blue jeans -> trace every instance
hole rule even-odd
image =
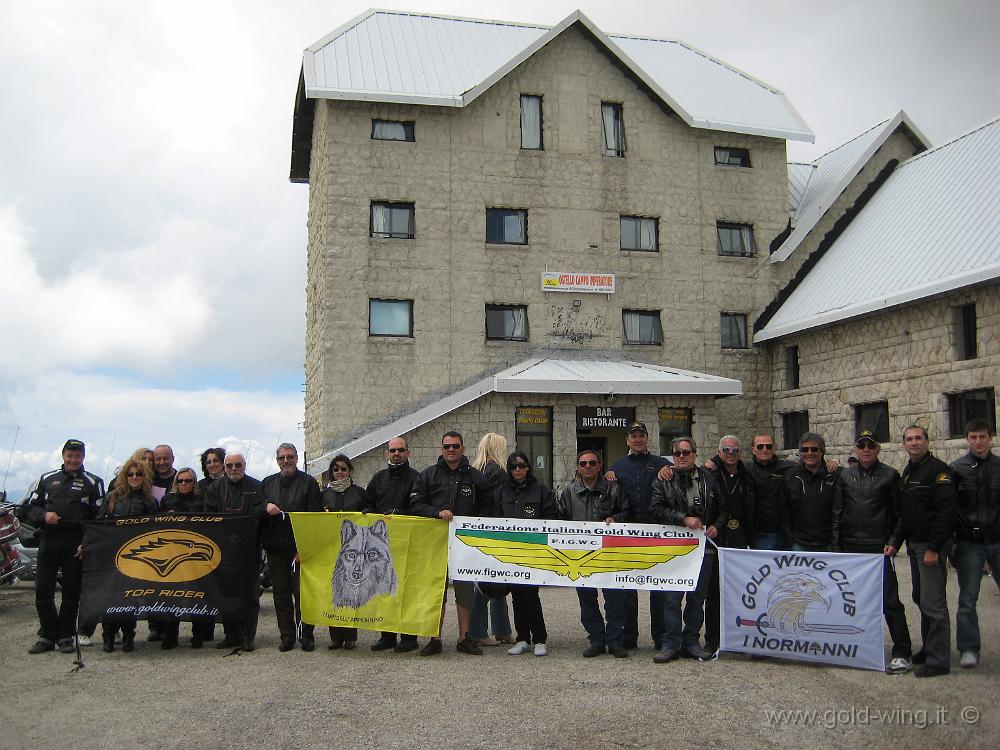
[[[977,610],[977,605],[983,573],[984,563],[988,560],[994,576],[1000,575],[1000,542],[989,544],[983,542],[959,541],[957,547],[956,564],[959,586],[958,607],[956,621],[956,644],[959,652],[972,651],[978,655],[981,649],[980,632]]]
[[[590,643],[594,645],[607,646],[622,644],[626,616],[625,591],[617,589],[600,589],[604,596],[606,619],[602,616],[598,600],[598,590],[594,588],[576,588],[581,610],[581,622],[587,632]]]
[[[469,637],[475,640],[484,640],[488,634],[488,621],[492,621],[492,632],[494,637],[498,639],[511,637],[511,628],[506,597],[496,597],[488,599],[476,591],[474,604],[471,610],[469,632]]]
[[[693,591],[664,591],[664,631],[662,639],[662,648],[670,650],[700,646],[700,633],[705,617],[704,608],[716,555],[706,553],[703,560],[696,587]],[[682,613],[682,599],[684,604]]]
[[[752,548],[758,550],[785,550],[784,537],[781,532],[774,532],[772,533],[757,533],[755,536],[755,542]]]

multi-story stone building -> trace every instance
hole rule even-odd
[[[571,476],[577,449],[596,447],[610,462],[625,452],[625,426],[635,419],[648,424],[653,450],[680,433],[708,443],[728,431],[746,436],[762,427],[792,434],[808,408],[815,426],[835,434],[835,444],[848,445],[847,410],[823,401],[826,397],[859,404],[886,400],[891,389],[848,385],[862,341],[835,349],[844,369],[824,361],[828,338],[842,343],[857,327],[850,319],[781,328],[789,307],[846,237],[843,225],[872,193],[889,186],[899,164],[926,150],[926,141],[903,113],[810,165],[787,165],[786,140],[812,140],[809,129],[780,91],[679,42],[604,34],[578,11],[553,28],[372,10],[306,49],[295,108],[291,177],[310,184],[306,348],[306,447],[310,470],[319,474],[337,451],[356,457],[362,478],[378,467],[384,442],[398,433],[410,436],[417,466],[435,460],[441,433],[453,427],[463,432],[469,447],[486,431],[498,432],[533,456],[539,474],[558,484]],[[980,325],[997,326],[996,268],[984,292]],[[801,383],[790,389],[783,363],[797,345]],[[922,414],[912,397],[891,425]],[[870,336],[872,360],[886,341]],[[864,323],[888,337],[888,322]],[[893,321],[912,315],[907,299]]]

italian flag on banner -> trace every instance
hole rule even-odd
[[[437,637],[439,629],[442,599],[447,577],[448,524],[439,520],[407,516],[387,516],[375,514],[321,512],[290,514],[301,563],[300,583],[302,620],[310,624],[356,628]]]

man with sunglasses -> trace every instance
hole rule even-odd
[[[406,438],[400,436],[389,440],[385,453],[387,464],[385,468],[375,473],[366,489],[366,505],[363,512],[388,515],[409,513],[409,499],[413,488],[420,479],[420,475],[409,463],[410,451]],[[400,634],[398,644],[396,632],[382,631],[380,637],[371,647],[372,651],[381,651],[391,649],[397,653],[406,653],[414,650],[419,646],[415,635]]]
[[[840,493],[834,499],[832,522],[832,542],[835,551],[884,555],[883,585],[883,610],[893,644],[891,659],[887,672],[894,674],[905,673],[912,668],[912,648],[904,608],[900,601],[893,559],[902,543],[903,535],[899,496],[900,476],[896,470],[878,460],[880,445],[871,430],[862,430],[855,442],[855,451],[858,461],[842,469],[840,473]]]
[[[261,543],[267,554],[268,568],[271,577],[274,606],[280,635],[279,651],[286,652],[295,648],[297,627],[301,626],[300,640],[302,651],[314,651],[314,625],[301,622],[298,556],[290,519],[286,514],[292,512],[320,512],[322,508],[321,493],[316,480],[297,466],[298,456],[296,447],[290,443],[283,443],[276,449],[276,461],[280,471],[267,477],[260,483],[266,515],[261,524]]]
[[[618,482],[610,482],[601,474],[602,464],[597,452],[586,450],[578,454],[576,477],[559,495],[559,514],[566,520],[589,522],[622,523],[630,517],[630,506]],[[605,616],[600,611],[597,589],[578,587],[576,591],[580,602],[581,621],[588,634],[589,645],[582,655],[588,658],[599,656],[607,651],[617,658],[628,658],[628,653],[623,643],[626,614],[625,591],[620,589],[601,589],[605,603]]]
[[[652,485],[659,470],[671,463],[665,458],[648,451],[648,432],[644,422],[635,422],[630,425],[627,435],[628,454],[613,464],[605,475],[606,480],[619,482],[630,507],[630,522],[649,523],[649,507]],[[625,590],[626,618],[624,645],[629,651],[638,647],[638,590]],[[651,636],[656,649],[660,648],[663,629],[662,617],[664,602],[662,592],[650,590],[649,599]]]
[[[449,522],[455,516],[491,516],[494,502],[492,486],[484,474],[473,467],[465,455],[462,435],[456,431],[448,431],[442,437],[441,454],[437,462],[421,472],[410,496],[410,508],[413,515],[436,518]],[[482,650],[468,632],[471,612],[474,601],[474,583],[470,581],[453,581],[460,638],[456,648],[461,653],[482,655]],[[421,657],[442,653],[442,645],[440,637],[431,639],[420,652]],[[442,622],[446,602],[442,601]]]
[[[806,432],[799,439],[799,464],[787,473],[788,505],[791,549],[795,551],[830,551],[832,542],[831,537],[832,515],[837,496],[840,491],[839,468],[829,472],[825,459],[825,439],[817,433]]]

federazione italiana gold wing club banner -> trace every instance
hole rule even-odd
[[[503,519],[493,518],[455,517],[450,524],[449,549],[449,573],[453,579],[555,586],[688,591],[695,589],[704,553],[705,539],[703,532],[679,527],[646,524]]]
[[[442,598],[447,576],[447,524],[438,520],[408,516],[386,516],[375,514],[321,512],[290,514],[302,566],[300,577],[302,619],[311,624],[388,631],[427,636],[438,636]]]
[[[251,599],[256,593],[258,567],[256,542],[258,518],[254,516],[164,514],[160,515],[85,522],[84,527],[83,581],[79,618],[82,625],[125,619],[190,620],[200,618],[235,620],[244,618]]]

